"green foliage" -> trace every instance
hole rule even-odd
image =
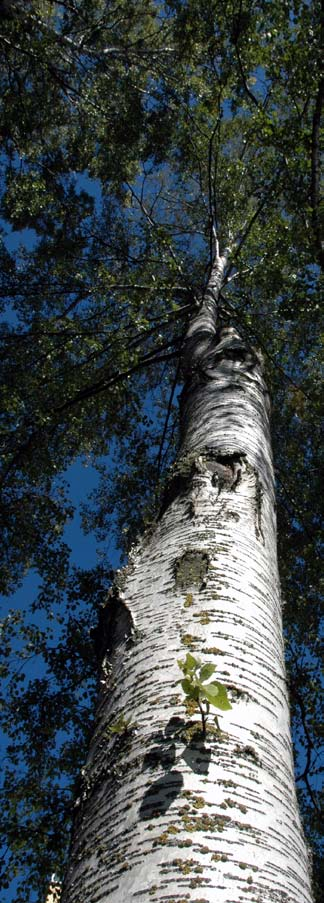
[[[103,570],[99,567],[92,571],[72,570],[65,591],[65,608],[53,599],[46,599],[48,611],[30,613],[11,610],[1,622],[3,695],[2,700],[2,727],[8,738],[1,796],[1,813],[0,828],[4,854],[2,861],[2,885],[5,889],[11,877],[22,877],[14,898],[20,901],[30,894],[31,886],[44,898],[51,870],[47,865],[55,861],[59,874],[64,867],[68,834],[73,815],[73,801],[78,773],[85,758],[92,722],[96,691],[96,660],[89,630],[106,595],[109,583]],[[8,868],[6,848],[11,848],[11,861]],[[25,875],[29,875],[29,888],[26,882]]]
[[[319,862],[323,841],[320,780],[323,743],[321,693],[323,594],[320,586],[322,467],[320,433],[321,403],[323,259],[319,228],[322,218],[320,129],[323,101],[321,66],[323,23],[320,2],[224,3],[217,0],[120,1],[117,8],[101,0],[81,0],[76,4],[17,0],[0,20],[0,119],[2,180],[0,261],[1,487],[1,591],[10,595],[32,568],[40,584],[35,598],[4,620],[1,664],[6,685],[4,724],[10,738],[5,765],[2,831],[11,858],[6,874],[26,875],[15,899],[26,902],[35,887],[42,901],[49,873],[61,871],[75,776],[83,760],[96,671],[89,633],[110,581],[108,557],[90,574],[72,571],[64,531],[73,511],[66,472],[78,457],[98,467],[99,484],[83,507],[83,525],[101,540],[113,533],[123,555],[158,509],[168,468],[174,457],[178,433],[179,354],[186,324],[206,283],[210,258],[211,215],[216,220],[221,244],[232,243],[232,254],[221,301],[221,316],[262,350],[273,403],[272,425],[277,479],[279,550],[298,782],[306,830],[314,850],[316,881],[322,886]],[[10,231],[20,247],[10,251]]]
[[[231,709],[232,707],[228,699],[226,687],[220,681],[209,681],[215,670],[215,666],[210,663],[201,664],[200,659],[194,657],[191,653],[187,653],[185,660],[178,660],[179,667],[185,676],[180,682],[187,701],[198,705],[202,720],[202,731],[205,736],[206,730],[206,724],[209,712],[210,706],[225,711]]]
[[[108,734],[113,734],[122,735],[136,729],[136,722],[133,722],[131,718],[126,718],[122,713],[116,720],[108,726],[107,731]]]

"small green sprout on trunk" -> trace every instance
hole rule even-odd
[[[132,718],[126,718],[122,713],[116,721],[110,724],[107,728],[107,734],[113,734],[122,735],[135,730],[137,726],[136,722],[132,722]]]
[[[215,665],[208,663],[202,663],[199,659],[194,657],[191,653],[187,653],[185,660],[178,660],[178,664],[185,677],[179,681],[185,694],[187,702],[196,703],[199,709],[201,715],[203,736],[206,736],[206,728],[207,720],[211,706],[219,709],[223,711],[231,709],[232,707],[228,699],[226,687],[218,681],[209,681],[215,670]],[[215,717],[215,724],[219,727],[217,715]]]

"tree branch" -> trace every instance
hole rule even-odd
[[[296,781],[304,781],[310,798],[317,813],[321,820],[323,820],[323,814],[309,781],[309,774],[311,766],[312,755],[312,751],[314,748],[314,744],[308,727],[304,702],[301,695],[293,684],[292,684],[290,688],[292,696],[294,697],[299,707],[301,716],[301,720],[306,741],[306,762],[304,770],[300,775],[296,776]]]
[[[158,364],[172,360],[179,355],[177,347],[182,340],[182,336],[181,339],[174,339],[173,344],[175,346],[174,350],[170,351],[170,342],[160,348],[158,352],[148,354],[143,356],[139,362],[126,370],[111,375],[110,377],[107,375],[97,382],[85,387],[78,392],[73,397],[62,404],[52,409],[52,416],[60,415],[65,411],[70,410],[81,402],[98,395],[105,391],[112,386],[118,384],[134,374],[149,366]],[[44,425],[32,431],[29,437],[15,453],[5,469],[0,481],[0,485],[4,485],[6,479],[11,471],[16,467],[21,465],[30,452],[30,450],[40,443],[43,435],[53,436],[58,425],[57,421],[48,426]],[[165,354],[160,353],[165,350]]]
[[[324,101],[324,76],[320,81],[316,98],[312,124],[311,159],[311,178],[310,193],[312,212],[312,224],[315,237],[318,259],[322,269],[324,270],[324,239],[322,233],[320,209],[320,202],[324,200],[320,195],[321,165],[321,146],[320,137],[321,123]]]

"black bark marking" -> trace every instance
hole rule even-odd
[[[200,589],[206,585],[206,580],[209,564],[209,557],[207,553],[196,550],[192,550],[184,553],[180,558],[176,559],[174,566],[174,571],[176,586],[181,589],[184,590],[191,586],[199,586]]]
[[[257,539],[261,539],[264,545],[265,543],[265,539],[262,526],[262,511],[263,489],[262,485],[259,478],[258,474],[256,472],[255,502],[255,531]]]
[[[91,632],[93,638],[97,660],[100,668],[105,655],[109,657],[116,648],[128,641],[134,641],[135,633],[135,627],[133,618],[131,612],[126,604],[118,587],[114,586],[109,590],[106,604],[99,609],[98,620],[98,624]]]
[[[242,470],[243,460],[245,456],[244,453],[234,453],[230,455],[217,455],[213,461],[212,476],[211,480],[213,486],[217,486],[220,492],[223,489],[230,491],[236,489],[240,482],[242,477]]]
[[[202,328],[200,332],[193,335],[186,343],[184,367],[183,367],[186,379],[181,398],[181,404],[185,399],[187,394],[200,383],[205,383],[214,378],[214,373],[222,362],[228,360],[242,365],[241,369],[249,371],[258,366],[263,372],[263,357],[260,351],[254,347],[246,344],[232,327],[222,327],[213,334]]]
[[[159,516],[161,518],[167,509],[172,503],[177,498],[185,495],[190,485],[190,476],[178,473],[168,482],[166,486]]]
[[[246,456],[243,451],[228,453],[218,453],[216,449],[205,447],[192,453],[181,455],[175,463],[165,490],[159,517],[162,516],[175,499],[189,495],[195,474],[204,472],[211,476],[211,483],[219,489],[235,490],[241,481],[243,466]]]

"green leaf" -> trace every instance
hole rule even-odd
[[[190,679],[186,678],[180,681],[183,690],[186,695],[191,695],[191,692],[194,685]]]
[[[210,704],[224,711],[232,708],[232,707],[228,699],[226,687],[222,684],[218,682],[214,682],[207,685],[200,685],[200,697],[207,700]]]
[[[214,673],[215,669],[215,665],[207,663],[201,667],[199,677],[200,681],[204,681],[208,680],[210,676]]]
[[[200,695],[200,689],[198,684],[191,681],[186,677],[181,683],[182,688],[188,698],[198,700]]]
[[[189,673],[193,673],[197,669],[200,664],[200,660],[195,658],[194,656],[189,653],[187,653],[185,660],[178,660],[178,664],[181,669],[185,674]]]

